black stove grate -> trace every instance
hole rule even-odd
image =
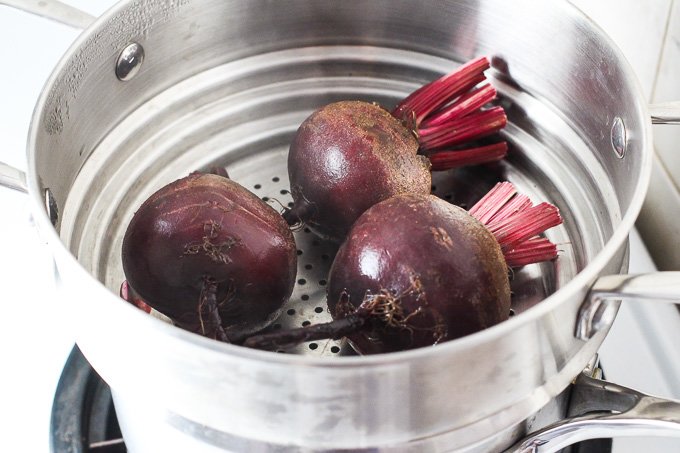
[[[117,420],[109,387],[90,365],[76,345],[72,351],[67,361],[58,384],[52,410],[51,425],[51,453],[127,453]]]

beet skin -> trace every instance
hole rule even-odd
[[[464,210],[432,195],[405,194],[393,197],[370,208],[355,223],[348,237],[339,250],[330,272],[328,292],[329,309],[335,319],[342,318],[362,305],[365,309],[371,303],[382,314],[372,319],[369,327],[348,336],[359,353],[388,352],[427,346],[464,336],[494,325],[508,318],[510,309],[510,291],[506,264],[498,242],[483,225]]]
[[[125,234],[122,250],[123,267],[128,282],[149,305],[172,319],[180,326],[188,330],[213,336],[204,329],[209,320],[201,317],[200,301],[212,299],[218,310],[221,324],[227,334],[257,331],[272,321],[291,294],[294,287],[297,257],[293,236],[287,224],[276,211],[240,185],[224,177],[208,174],[193,174],[164,187],[147,199],[135,214]]]
[[[343,101],[328,105],[316,111],[301,124],[290,147],[288,165],[292,196],[295,202],[293,209],[285,214],[290,223],[304,222],[319,235],[339,242],[344,239],[355,220],[369,207],[394,195],[405,193],[430,193],[431,183],[430,164],[427,158],[417,154],[419,145],[414,135],[386,110],[374,104],[358,101]]]

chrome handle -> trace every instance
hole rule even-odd
[[[611,325],[616,312],[611,305],[610,301],[625,299],[646,300],[673,303],[680,303],[680,272],[670,271],[646,274],[611,275],[599,278],[592,287],[588,296],[579,311],[575,335],[579,339],[588,340],[603,326]]]
[[[531,434],[506,451],[506,453],[548,453],[555,452],[575,443],[590,439],[620,437],[657,436],[680,437],[680,402],[651,396],[622,386],[597,379],[581,374],[576,380],[571,397],[579,414],[587,414],[563,420]]]
[[[22,192],[27,193],[28,191],[26,180],[26,176],[24,172],[6,164],[0,162],[0,185]]]
[[[675,102],[671,102],[652,104],[648,106],[651,118],[653,124],[673,124],[677,125],[680,124],[680,100]]]
[[[591,289],[590,293],[591,297],[604,298],[620,298],[644,300],[655,300],[663,302],[676,303],[680,303],[680,272],[676,271],[669,271],[646,274],[611,275],[599,278]]]
[[[97,18],[79,9],[56,0],[0,0],[0,4],[3,4],[18,9],[68,25],[75,28],[82,29],[86,28]]]

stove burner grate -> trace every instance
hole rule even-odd
[[[52,453],[123,453],[127,452],[118,423],[109,387],[93,369],[76,345],[72,351],[67,361],[58,384],[52,409],[50,449]]]

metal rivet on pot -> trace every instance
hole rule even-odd
[[[144,49],[139,43],[131,43],[121,52],[118,58],[115,69],[117,78],[122,81],[127,81],[133,78],[138,73],[144,58]]]
[[[58,210],[56,201],[53,196],[51,190],[48,188],[44,190],[44,200],[47,214],[53,226],[56,226],[58,219]]]
[[[624,158],[627,146],[627,135],[625,125],[623,121],[620,117],[616,117],[614,120],[611,131],[611,143],[614,150],[616,154],[619,158]]]

